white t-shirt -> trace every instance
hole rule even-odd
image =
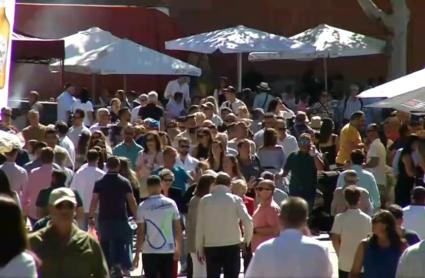
[[[5,278],[14,278],[18,277],[33,278],[37,277],[36,267],[34,258],[27,252],[23,252],[16,256],[11,260],[10,260],[8,264],[3,267],[0,267],[0,277]]]
[[[377,184],[384,185],[386,184],[386,151],[385,147],[382,143],[379,138],[376,138],[371,144],[367,153],[367,161],[368,161],[373,157],[377,157],[379,158],[379,162],[377,166],[373,168],[369,168],[366,170],[369,170],[374,176],[376,180]]]
[[[404,208],[403,209],[403,224],[406,229],[414,231],[418,234],[421,240],[425,240],[425,206],[415,205],[411,205]]]
[[[96,182],[102,178],[106,173],[97,167],[91,166],[87,166],[78,170],[74,176],[72,181],[70,187],[78,192],[82,200],[85,213],[88,213],[90,208],[90,203],[92,199],[94,186]]]
[[[183,93],[183,99],[186,104],[190,104],[190,92],[189,85],[186,83],[180,84],[177,79],[169,81],[164,92],[164,98],[166,99],[170,99],[174,97],[174,93],[179,92]]]
[[[57,98],[57,121],[62,121],[66,123],[68,122],[68,112],[73,110],[71,110],[71,109],[75,100],[75,99],[69,92],[65,91]]]
[[[350,272],[353,264],[355,254],[359,243],[371,233],[371,217],[364,213],[359,209],[349,209],[343,213],[336,215],[331,232],[333,234],[339,235],[341,238],[341,242],[338,261],[339,261],[339,269],[346,272]]]
[[[145,224],[146,230],[145,238],[142,249],[143,253],[166,254],[175,253],[175,247],[174,228],[173,224],[174,220],[179,220],[180,218],[179,212],[176,204],[172,199],[168,198],[161,194],[162,195],[155,195],[151,196],[139,205],[137,213],[137,223],[141,224]]]
[[[94,109],[91,101],[88,101],[84,103],[82,103],[80,99],[77,99],[73,104],[72,110],[74,114],[76,110],[76,109],[80,109],[84,111],[85,113],[84,121],[84,125],[89,126],[93,123],[90,123],[88,116],[89,113],[93,113]]]

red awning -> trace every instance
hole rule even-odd
[[[65,53],[64,40],[60,39],[45,39],[33,37],[13,32],[12,37],[12,61],[16,62],[31,63],[50,63],[51,59],[65,59]]]

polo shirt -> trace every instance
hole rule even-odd
[[[354,257],[358,246],[361,241],[372,233],[371,217],[364,213],[359,209],[349,209],[341,214],[336,215],[331,232],[333,234],[339,235],[341,239],[341,243],[339,252],[338,263],[339,269],[346,272],[350,272],[354,261]]]
[[[174,181],[171,187],[181,190],[182,193],[186,192],[188,185],[189,182],[191,178],[185,170],[184,168],[175,165],[171,170],[173,172],[174,176]],[[161,167],[151,173],[154,175],[159,175],[159,173],[166,167]]]
[[[339,151],[336,158],[336,163],[343,165],[348,161],[350,160],[351,153],[353,149],[353,148],[350,146],[355,145],[362,143],[362,140],[359,131],[353,126],[349,123],[348,123],[341,129],[340,136],[340,144]]]
[[[30,248],[39,258],[42,262],[39,268],[39,273],[40,277],[51,278],[61,277],[62,278],[89,277],[108,277],[108,267],[98,242],[76,226],[72,224],[71,235],[69,240],[66,245],[56,234],[50,224],[49,226],[29,235]]]
[[[139,205],[137,213],[137,223],[144,224],[146,228],[145,231],[146,233],[142,248],[144,254],[148,253],[161,254],[175,253],[174,224],[173,226],[174,221],[180,219],[180,215],[176,203],[171,199],[161,194],[159,195],[153,195],[148,198]]]
[[[134,171],[135,168],[139,152],[143,150],[142,146],[133,141],[133,143],[129,146],[124,142],[119,143],[116,147],[113,148],[113,155],[116,156],[120,156],[125,157],[129,159],[131,163],[131,167]]]
[[[99,194],[99,222],[106,220],[123,220],[127,221],[128,217],[127,210],[127,194],[132,192],[132,188],[130,182],[125,178],[117,173],[109,172],[104,175],[101,179],[96,182],[94,188],[93,193]]]
[[[303,196],[310,195],[314,196],[316,190],[317,182],[317,170],[314,162],[314,158],[307,153],[299,151],[290,154],[287,160],[285,165],[284,170],[291,173],[290,178],[289,187],[290,195],[299,196]]]

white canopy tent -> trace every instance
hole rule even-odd
[[[67,72],[79,73],[92,75],[92,91],[95,92],[96,75],[119,74],[123,74],[124,89],[126,89],[126,74],[149,74],[178,75],[183,74],[199,76],[202,73],[200,69],[179,60],[145,47],[128,40],[124,40],[98,27],[93,27],[88,29],[63,38],[65,42],[65,51],[64,70]],[[50,64],[50,70],[54,72],[61,70],[61,64],[58,62]]]
[[[85,74],[91,74],[106,75],[115,74],[130,75],[134,74],[149,75],[182,75],[201,76],[201,70],[194,66],[172,57],[143,46],[126,39],[122,39],[94,50],[89,51],[82,55],[72,57],[65,60],[65,70],[71,72]]]
[[[189,51],[199,53],[210,54],[219,51],[223,53],[238,53],[237,67],[238,75],[238,89],[241,90],[242,76],[242,53],[247,53],[256,51],[267,52],[278,52],[289,53],[298,52],[303,53],[305,52],[310,53],[314,51],[312,47],[285,37],[265,32],[239,25],[239,26],[198,34],[166,42],[166,49],[173,50]]]
[[[314,52],[295,53],[278,53],[280,52],[265,53],[258,52],[250,53],[249,58],[250,61],[255,61],[278,60],[284,59],[301,60],[322,58],[324,63],[325,85],[327,88],[327,59],[332,58],[369,55],[381,54],[385,52],[386,43],[382,40],[377,39],[342,29],[324,24],[319,25],[289,38],[291,39],[312,45],[316,48]]]
[[[363,98],[376,98],[374,97],[390,98],[409,93],[422,89],[425,94],[425,69],[423,69],[408,75],[404,76],[381,85],[362,92],[358,97]]]

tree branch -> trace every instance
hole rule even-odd
[[[370,18],[381,22],[388,28],[389,28],[390,22],[389,18],[391,16],[387,14],[374,3],[373,0],[357,0],[357,1],[367,16]]]

